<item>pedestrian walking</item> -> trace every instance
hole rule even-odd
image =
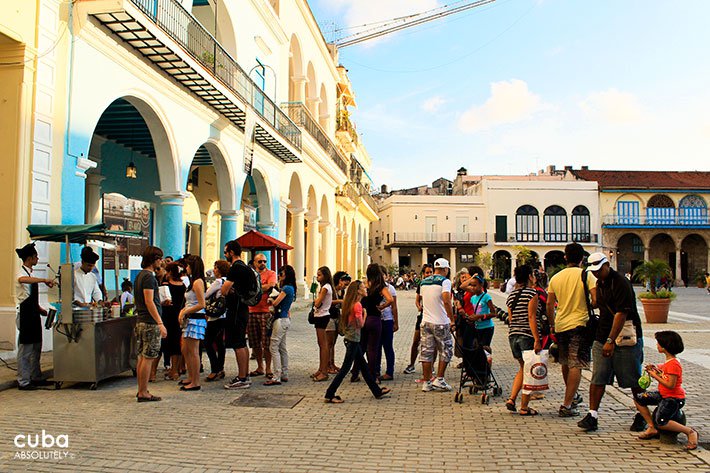
[[[358,367],[372,393],[376,399],[381,399],[392,391],[388,388],[381,388],[370,373],[364,358],[360,342],[361,330],[364,324],[363,307],[360,300],[368,294],[365,285],[358,279],[349,285],[344,299],[339,322],[339,332],[343,335],[346,351],[344,359],[341,365],[341,369],[329,386],[325,394],[325,402],[337,404],[344,402],[342,398],[336,394],[339,387],[350,369],[354,365]]]

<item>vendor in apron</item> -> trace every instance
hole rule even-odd
[[[91,306],[95,302],[101,302],[103,294],[100,289],[98,281],[94,272],[94,269],[99,257],[91,248],[85,247],[81,254],[81,264],[74,269],[74,305],[85,307]],[[88,248],[89,251],[84,251]]]
[[[18,305],[18,312],[17,323],[19,331],[17,358],[18,385],[20,390],[33,390],[40,386],[52,384],[41,379],[40,360],[43,333],[42,329],[41,316],[46,316],[48,312],[39,305],[39,284],[43,283],[50,287],[54,286],[54,280],[41,278],[33,276],[33,267],[37,264],[39,259],[34,243],[15,250],[22,262],[22,266],[17,273],[16,284],[16,297]]]

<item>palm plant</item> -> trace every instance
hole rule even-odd
[[[669,265],[664,261],[659,259],[655,259],[650,261],[645,261],[634,270],[633,275],[635,279],[640,280],[649,285],[650,291],[654,298],[657,296],[657,288],[656,284],[661,278],[665,277],[669,278],[672,277],[672,271]]]

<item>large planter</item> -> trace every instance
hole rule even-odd
[[[671,299],[667,298],[648,299],[644,298],[640,298],[642,303],[645,316],[647,323],[667,323],[669,310]]]

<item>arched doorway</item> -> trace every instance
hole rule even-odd
[[[553,250],[546,253],[544,259],[544,267],[548,275],[558,271],[566,266],[566,264],[564,256],[564,252],[557,250]]]
[[[701,236],[697,234],[692,234],[685,237],[681,244],[681,278],[687,286],[694,284],[697,278],[705,273],[708,269],[708,245],[705,239]]]
[[[511,255],[508,251],[502,250],[497,250],[493,255],[493,277],[497,279],[502,279],[504,280],[510,278],[511,274]]]
[[[675,244],[672,238],[668,234],[662,233],[654,236],[651,240],[649,246],[649,258],[652,260],[661,260],[669,264],[673,273],[674,279],[678,279],[676,276],[676,257]]]
[[[119,241],[118,262],[111,251],[102,256],[101,267],[104,273],[104,281],[108,291],[115,290],[116,270],[119,282],[123,277],[132,279],[131,271],[140,271],[140,255],[144,247],[151,242],[161,247],[166,255],[181,256],[183,247],[182,208],[183,195],[175,192],[164,193],[159,191],[173,187],[177,174],[168,134],[163,123],[153,108],[143,100],[135,97],[122,97],[111,102],[100,116],[94,129],[88,152],[89,159],[95,163],[95,167],[86,172],[84,219],[86,223],[105,222],[110,228],[143,231],[144,239]]]
[[[617,271],[624,274],[628,273],[633,274],[634,269],[644,261],[644,244],[642,240],[638,235],[631,233],[626,233],[617,241]]]
[[[305,78],[303,70],[303,61],[301,51],[301,47],[297,37],[293,34],[290,41],[289,58],[289,92],[288,97],[290,102],[303,102],[304,98],[304,90]]]

